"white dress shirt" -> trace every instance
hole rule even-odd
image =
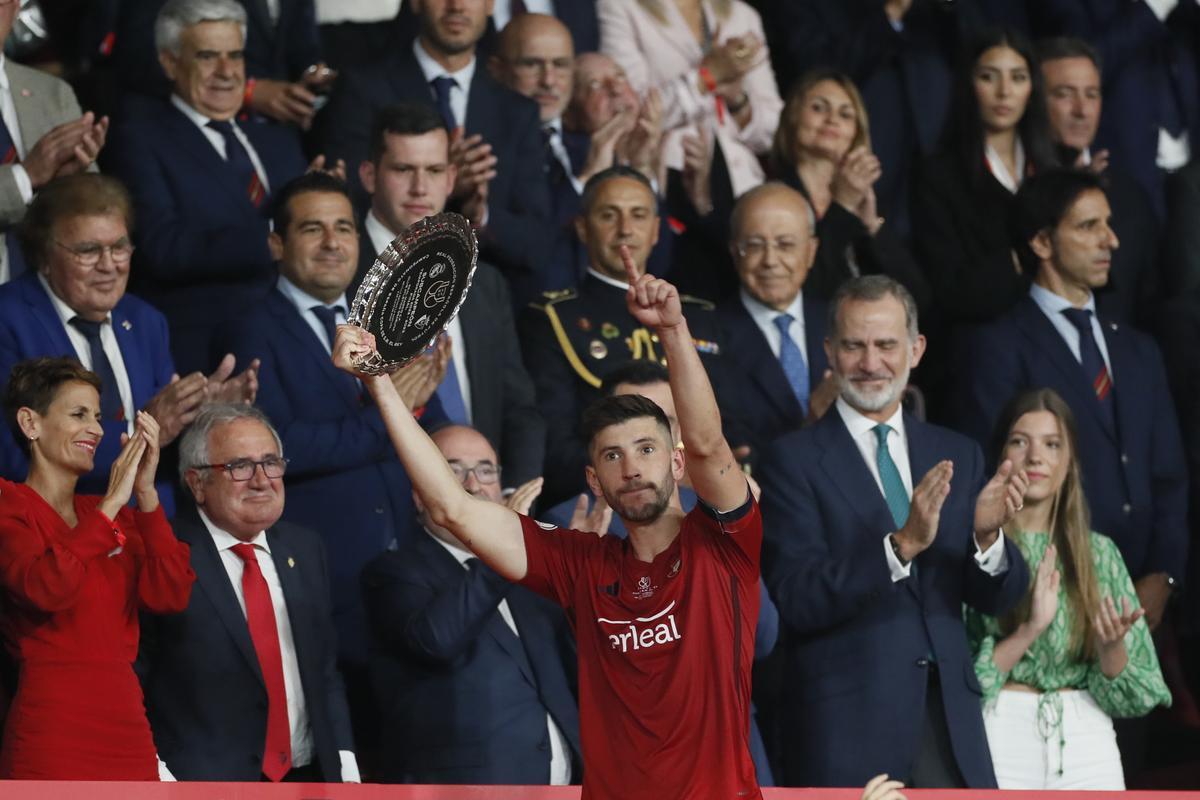
[[[563,140],[563,130],[561,116],[541,125],[544,130],[549,129],[550,133],[549,145],[554,156],[561,164],[577,195],[582,195],[583,189],[583,184],[574,173],[574,169],[571,163],[570,157]]]
[[[467,117],[468,95],[477,64],[477,58],[473,57],[466,66],[456,72],[449,72],[425,51],[418,37],[413,43],[414,54],[425,79],[432,100],[436,103],[436,93],[431,83],[435,78],[446,76],[454,79],[458,86],[451,88],[450,106],[458,126],[464,127]]]
[[[301,317],[312,330],[319,340],[325,347],[326,351],[332,353],[332,344],[328,339],[328,335],[324,324],[311,309],[318,305],[333,309],[339,307],[335,312],[335,321],[339,324],[344,324],[349,307],[345,294],[340,295],[333,303],[326,303],[306,293],[281,274],[277,283],[277,288],[296,308]]]
[[[1070,301],[1035,283],[1030,287],[1030,296],[1046,316],[1065,342],[1076,360],[1082,363],[1079,331],[1062,311],[1075,307]],[[1116,384],[1102,327],[1096,314],[1095,296],[1090,294],[1083,308],[1092,312],[1091,321],[1093,336],[1104,360],[1111,381]]]
[[[571,767],[569,755],[569,744],[549,713],[548,713],[546,717],[549,734],[551,753],[550,785],[566,785],[570,783],[571,775]],[[434,535],[426,529],[426,533],[451,554],[465,569],[470,569],[466,562],[476,556],[464,548],[454,546]],[[506,600],[502,598],[498,605],[498,610],[502,618],[511,631],[519,639],[520,635]]]
[[[880,423],[867,417],[851,407],[843,398],[839,396],[835,406],[877,485],[881,494],[885,496],[882,482],[877,463],[878,442],[873,429]],[[913,482],[902,406],[884,423],[890,427],[887,440],[889,453],[899,473],[907,495],[911,501]],[[986,551],[980,549],[976,540],[975,559],[980,568],[989,575],[999,575],[1008,569],[1008,561],[1004,546],[1004,535],[1001,530],[996,540]],[[889,537],[893,531],[889,531],[882,539],[884,551],[893,583],[911,576],[912,561],[902,565],[893,551]]]
[[[211,119],[198,111],[177,95],[171,94],[171,103],[198,127],[200,131],[215,149],[222,160],[228,161],[225,137],[218,131],[207,126]],[[270,193],[270,185],[266,171],[258,155],[256,150],[237,123],[236,119],[231,119],[232,129],[245,150],[265,192]]]
[[[513,17],[511,0],[494,0],[492,19],[496,30],[501,31]],[[536,13],[554,16],[554,5],[552,0],[523,0],[527,13]]]
[[[456,313],[445,329],[451,339],[452,355],[452,365],[459,383],[460,390],[469,423],[473,419],[470,381],[466,366],[465,340],[462,331],[460,317]],[[368,211],[364,227],[376,255],[392,242],[397,234],[393,234],[374,214],[373,210]]]
[[[614,287],[622,289],[624,291],[628,291],[629,285],[627,282],[613,278],[602,273],[590,265],[587,270],[588,274],[604,283]]]
[[[18,117],[5,67],[5,57],[0,52],[0,115],[9,132],[19,160],[23,160],[27,152],[22,136]],[[32,183],[24,166],[19,162],[12,165],[13,176],[23,201],[27,205],[31,202],[33,195]],[[16,235],[14,231],[9,234],[0,233],[0,283],[5,283],[10,279],[11,271],[8,261],[6,235]]]
[[[281,654],[290,730],[293,767],[304,767],[312,762],[314,755],[313,739],[308,715],[290,618],[278,573],[270,552],[270,547],[266,532],[262,531],[249,541],[254,548],[258,564],[266,582],[275,616]],[[198,509],[200,518],[212,537],[242,612],[246,613],[242,582],[245,563],[231,548],[244,542],[215,525],[202,509]],[[343,782],[361,782],[355,754],[350,751],[339,751]]]
[[[788,334],[803,355],[806,365],[810,365],[805,332],[805,319],[802,298],[802,292],[798,292],[795,298],[784,312],[769,307],[754,298],[744,288],[740,290],[740,298],[744,307],[763,334],[771,351],[777,360],[779,359],[782,346],[782,338],[779,330],[774,321],[781,313],[788,313],[793,319],[788,328]]]
[[[346,22],[361,23],[383,22],[394,20],[400,10],[402,0],[316,0],[316,16],[319,25],[334,24]]]
[[[996,150],[989,144],[985,145],[985,161],[990,171],[997,181],[1009,191],[1014,194],[1017,192],[1024,178],[1026,169],[1026,155],[1019,135],[1014,141],[1015,147],[1015,161],[1016,175],[1010,174],[1004,162]]]
[[[1161,169],[1168,171],[1174,171],[1184,166],[1189,162],[1191,157],[1189,135],[1185,129],[1177,138],[1164,129],[1160,128],[1157,142],[1156,165]],[[1145,0],[1146,4],[1159,20],[1165,23],[1167,18],[1179,4],[1180,0]]]
[[[137,411],[133,399],[130,381],[114,331],[111,312],[106,317],[100,328],[101,346],[111,366],[125,415],[127,431],[132,436]],[[89,343],[86,336],[74,326],[69,323],[71,319],[79,315],[54,293],[46,277],[39,272],[38,278],[61,322],[80,362],[86,369],[94,371]]]

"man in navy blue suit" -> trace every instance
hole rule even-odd
[[[980,448],[962,435],[922,422],[902,410],[901,398],[911,370],[925,351],[925,338],[918,333],[916,304],[907,289],[889,277],[874,275],[849,280],[832,297],[826,350],[840,393],[833,409],[813,425],[781,437],[766,453],[762,474],[769,588],[788,631],[791,721],[787,781],[794,785],[851,787],[883,771],[916,787],[996,786],[982,718],[982,698],[961,618],[963,601],[988,614],[1003,614],[1021,600],[1029,573],[1017,547],[1000,531],[1021,505],[1028,480],[1006,461],[988,481]]]
[[[992,427],[1004,403],[1017,392],[1034,387],[1052,387],[1070,404],[1076,419],[1084,486],[1094,529],[1114,539],[1121,551],[1152,630],[1158,625],[1176,580],[1182,578],[1188,551],[1187,474],[1178,423],[1159,349],[1147,334],[1097,316],[1094,291],[1106,284],[1118,240],[1112,228],[1111,212],[1101,180],[1089,173],[1058,171],[1039,176],[1023,185],[1018,197],[1020,224],[1015,243],[1026,271],[1035,275],[1029,294],[1011,312],[973,334],[960,356],[960,379],[953,412],[959,427],[981,442],[990,442]]]
[[[206,401],[253,402],[257,386],[255,363],[237,377],[231,377],[233,357],[229,355],[211,377],[198,372],[179,378],[171,361],[166,321],[158,311],[125,291],[130,272],[132,203],[123,186],[111,177],[90,173],[54,180],[35,197],[23,224],[24,249],[33,270],[0,288],[0,385],[5,384],[14,363],[39,356],[72,356],[101,377],[105,436],[96,455],[94,471],[81,480],[82,491],[104,493],[110,467],[120,450],[120,433],[131,433],[137,410],[145,410],[159,422],[163,446],[173,442]],[[25,479],[29,461],[7,436],[0,444],[0,476],[17,481]],[[174,512],[172,480],[166,477],[157,487],[168,515]]]
[[[731,252],[741,285],[739,294],[717,306],[726,352],[731,355],[722,364],[731,373],[721,380],[723,416],[728,419],[728,436],[735,447],[749,448],[738,456],[753,461],[776,437],[821,417],[838,395],[824,349],[826,304],[804,293],[802,289],[816,251],[811,205],[800,193],[780,183],[768,183],[750,190],[737,201],[731,221]]]
[[[434,102],[453,136],[451,153],[458,172],[449,208],[464,214],[477,226],[482,255],[508,276],[515,300],[521,304],[547,287],[543,274],[550,241],[544,232],[550,219],[549,199],[542,176],[542,147],[536,104],[496,83],[477,57],[476,48],[488,22],[488,0],[419,0],[411,4],[420,18],[420,32],[413,44],[400,46],[385,60],[369,68],[345,70],[318,121],[327,153],[354,165],[367,158],[372,120],[380,109],[402,102]]]
[[[579,719],[570,676],[573,644],[566,616],[559,607],[525,589],[513,585],[480,561],[448,531],[430,520],[422,507],[418,523],[424,528],[404,549],[382,554],[364,569],[363,584],[374,637],[373,680],[384,711],[381,763],[384,781],[419,783],[526,784],[569,784],[580,776]],[[464,426],[448,426],[431,436],[468,493],[527,514],[532,496],[521,492],[502,500],[499,462],[494,449],[478,431]]]
[[[288,464],[278,435],[260,410],[246,405],[214,405],[204,409],[180,442],[180,475],[195,499],[197,509],[173,523],[176,535],[188,544],[197,586],[183,614],[144,616],[138,668],[159,756],[177,780],[250,781],[359,782],[359,773],[343,682],[336,666],[336,630],[331,612],[325,550],[320,537],[311,530],[279,521],[285,505],[284,475]]]
[[[175,359],[183,370],[211,369],[214,338],[249,304],[264,297],[273,279],[272,259],[266,245],[268,201],[272,192],[306,168],[294,132],[257,118],[234,120],[242,105],[245,86],[244,45],[245,9],[233,0],[173,0],[164,7],[156,24],[158,56],[174,87],[171,99],[148,99],[143,112],[115,127],[106,152],[111,159],[107,166],[130,187],[140,228],[136,239],[138,290],[167,316]]]

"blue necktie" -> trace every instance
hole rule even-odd
[[[332,307],[321,305],[315,305],[310,307],[310,311],[315,315],[322,324],[328,336],[328,346],[331,353],[332,347],[336,337],[337,314],[341,313],[344,317],[344,308],[340,305]]]
[[[877,439],[877,447],[876,460],[886,502],[898,529],[903,527],[909,515],[910,500],[899,471],[889,452],[887,438],[892,429],[888,425],[880,423],[872,429]]]
[[[446,76],[442,76],[432,80],[431,85],[434,91],[439,112],[448,130],[453,131],[458,125],[450,103],[451,89],[458,87],[457,81],[453,78]]]
[[[233,172],[239,184],[245,187],[246,196],[256,208],[261,207],[266,199],[266,191],[245,148],[235,133],[232,123],[227,120],[211,120],[205,125],[221,134],[225,142],[227,163]]]
[[[807,365],[802,352],[790,335],[789,328],[794,319],[791,315],[784,313],[775,317],[773,321],[781,334],[780,363],[789,384],[799,403],[803,414],[807,415],[810,391],[810,382]]]
[[[15,226],[5,233],[5,245],[8,257],[9,273],[9,280],[14,279],[26,271],[26,267]],[[10,132],[2,117],[0,117],[0,167],[19,163],[20,159]]]
[[[124,418],[124,407],[120,397],[113,369],[103,347],[101,339],[101,326],[105,323],[85,319],[76,315],[69,322],[87,338],[91,361],[91,370],[101,381],[100,403],[102,420],[119,420]]]
[[[464,398],[455,365],[455,361],[452,357],[448,363],[445,377],[436,390],[436,394],[448,419],[455,424],[464,425],[470,425]]]
[[[1088,309],[1068,308],[1061,311],[1080,333],[1080,362],[1086,378],[1090,383],[1098,402],[1110,422],[1114,420],[1113,403],[1113,386],[1111,378],[1095,338],[1092,323],[1092,312]]]

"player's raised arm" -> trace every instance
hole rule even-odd
[[[449,530],[485,563],[508,580],[519,581],[526,576],[527,563],[521,524],[518,515],[502,505],[470,496],[452,471],[439,449],[415,420],[388,376],[369,376],[358,372],[354,365],[358,359],[371,353],[375,347],[373,335],[358,326],[339,325],[333,351],[333,361],[337,367],[361,379],[377,405],[393,445],[416,491],[433,522]]]
[[[730,511],[743,505],[748,497],[747,483],[723,435],[719,410],[707,373],[700,359],[683,314],[678,291],[672,284],[651,275],[639,275],[627,249],[621,248],[630,287],[627,297],[628,310],[639,322],[657,333],[667,359],[670,384],[686,454],[688,473],[699,496],[719,511]]]

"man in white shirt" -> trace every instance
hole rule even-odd
[[[1028,480],[1006,461],[988,481],[980,448],[962,435],[922,422],[902,410],[901,398],[911,371],[925,351],[925,338],[918,333],[916,305],[909,292],[892,278],[874,274],[847,281],[833,297],[825,347],[840,393],[833,409],[812,425],[779,438],[768,448],[759,473],[763,488],[769,590],[790,633],[789,672],[797,677],[786,689],[791,731],[787,784],[850,787],[882,771],[917,787],[994,787],[995,779],[982,721],[980,691],[963,626],[963,601],[989,614],[1004,614],[1023,597],[1029,573],[1017,548],[1000,530],[1021,505]]]
[[[384,780],[415,783],[460,783],[567,784],[579,779],[578,709],[568,685],[567,620],[560,609],[523,588],[513,586],[481,562],[448,531],[431,522],[422,508],[419,517],[424,529],[406,548],[383,554],[364,569],[363,583],[376,646],[372,668],[378,685],[387,687],[380,699],[383,705],[382,763]],[[532,497],[522,491],[502,500],[501,466],[493,448],[479,432],[468,427],[452,426],[437,430],[431,437],[469,493],[526,514]]]
[[[183,614],[149,617],[144,624],[140,663],[143,688],[160,758],[178,780],[358,782],[359,776],[344,688],[336,666],[336,635],[331,612],[324,548],[317,533],[279,521],[286,500],[282,478],[287,466],[278,435],[263,414],[252,406],[213,405],[204,410],[180,442],[180,474],[196,501],[197,513],[174,524],[177,537],[189,544],[198,587]]]

